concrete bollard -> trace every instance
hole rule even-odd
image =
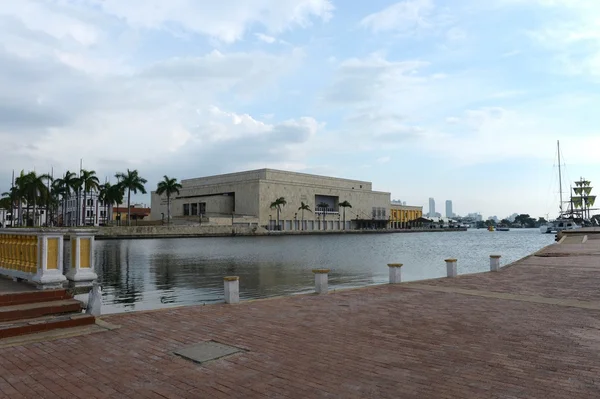
[[[500,267],[500,260],[501,256],[499,255],[490,255],[490,271],[499,271]]]
[[[389,270],[389,282],[390,284],[394,284],[401,283],[401,268],[404,264],[396,263],[390,263],[392,264],[388,264]]]
[[[230,304],[234,304],[239,303],[239,276],[228,276],[224,278],[224,289],[225,303]]]
[[[328,277],[329,269],[313,269],[312,271],[315,276],[315,289],[316,293],[321,294],[328,294]]]
[[[95,316],[101,316],[102,300],[102,293],[100,285],[94,281],[91,291],[89,293],[87,304],[86,313]]]
[[[447,277],[451,277],[452,278],[457,276],[457,259],[446,259],[445,262],[446,262],[447,270]]]

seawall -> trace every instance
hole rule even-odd
[[[100,240],[105,239],[141,239],[164,238],[212,237],[239,236],[278,236],[301,235],[330,235],[353,234],[383,234],[406,233],[439,232],[447,232],[466,231],[466,228],[443,229],[380,230],[356,230],[306,231],[269,231],[263,228],[254,229],[246,227],[216,226],[122,226],[118,227],[105,227],[97,228],[97,232],[96,239]]]

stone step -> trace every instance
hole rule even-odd
[[[17,305],[12,305],[0,307],[0,322],[29,319],[50,315],[55,315],[80,312],[82,307],[81,302],[73,299],[62,299],[43,302],[30,303]]]
[[[48,331],[58,329],[64,329],[90,325],[95,323],[95,317],[87,314],[63,314],[61,315],[53,315],[27,319],[0,322],[0,339],[11,337]]]
[[[36,290],[21,292],[3,293],[5,294],[0,293],[0,307],[42,302],[46,302],[50,301],[68,299],[72,298],[65,289],[58,289],[56,290]]]

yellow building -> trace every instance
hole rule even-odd
[[[399,229],[412,227],[414,223],[411,223],[423,216],[423,206],[410,206],[393,203],[390,206],[390,229]]]

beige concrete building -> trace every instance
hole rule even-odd
[[[228,223],[247,224],[255,224],[277,230],[277,210],[271,207],[272,203],[282,196],[287,203],[280,207],[279,226],[280,230],[333,230],[361,228],[388,228],[390,213],[390,193],[373,191],[371,182],[353,180],[268,169],[262,169],[235,173],[190,179],[181,181],[183,188],[171,201],[171,213],[173,222],[205,222],[220,224]],[[167,198],[152,192],[151,203],[151,220],[167,219]],[[304,226],[301,222],[303,213],[299,208],[302,202],[309,206],[310,211],[304,211]],[[349,202],[352,207],[345,208],[346,225],[344,225],[344,209],[338,205],[345,201]]]

